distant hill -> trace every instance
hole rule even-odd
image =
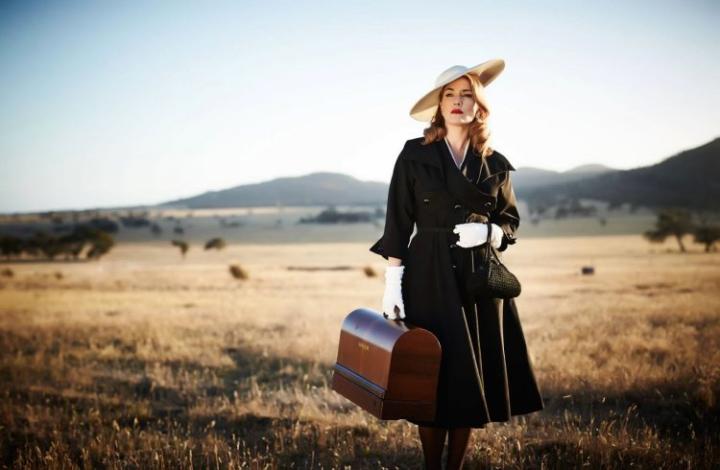
[[[720,137],[698,148],[687,150],[654,165],[630,170],[618,170],[597,164],[582,165],[564,172],[559,172],[530,167],[520,167],[513,175],[513,181],[518,198],[526,200],[531,206],[552,204],[560,199],[596,199],[619,205],[625,203],[649,207],[677,206],[720,210]],[[172,207],[194,209],[209,208],[271,206],[336,205],[381,205],[386,202],[388,183],[362,181],[344,174],[325,172],[319,172],[297,177],[283,177],[264,182],[244,185],[166,202],[154,207]]]
[[[237,186],[229,189],[208,192],[192,197],[170,201],[158,205],[155,207],[178,207],[194,209],[204,208],[245,207],[280,205],[286,206],[380,204],[386,200],[388,189],[388,183],[360,181],[348,175],[326,172],[318,172],[298,177],[283,177],[264,182]]]
[[[361,181],[344,174],[325,172],[319,172],[302,176],[277,178],[269,181],[238,186],[218,191],[211,191],[195,196],[170,201],[159,204],[155,207],[175,207],[192,209],[205,208],[246,207],[283,205],[288,206],[317,205],[336,205],[385,204],[389,184],[381,182],[373,182]],[[597,174],[602,171],[614,171],[600,165],[587,165],[563,172],[558,172],[527,167],[521,168],[513,175],[516,186],[527,188],[551,184],[562,181],[572,181]]]
[[[633,205],[655,208],[660,207],[684,207],[693,209],[720,210],[720,137],[694,149],[685,150],[654,165],[628,170],[606,172],[574,181],[568,181],[535,187],[531,187],[518,185],[518,197],[528,200],[532,205],[549,204],[561,198],[576,199],[582,198],[602,200],[615,204],[629,203]]]
[[[586,165],[581,165],[566,171],[565,173],[580,174],[596,174],[603,173],[611,171],[616,171],[615,169],[599,164],[584,164]]]
[[[589,164],[576,167],[570,170],[564,172],[560,172],[532,167],[520,167],[513,173],[512,177],[513,183],[516,188],[523,188],[526,190],[533,188],[566,182],[581,180],[590,177],[616,170],[606,166],[597,164]]]

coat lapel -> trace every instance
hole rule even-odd
[[[479,182],[481,182],[490,177],[498,173],[506,171],[514,171],[516,170],[506,158],[506,157],[496,150],[486,159],[483,159],[483,166]]]
[[[485,193],[478,188],[477,184],[482,182],[498,173],[515,169],[503,155],[495,150],[488,158],[480,160],[482,165],[479,174],[479,180],[475,183],[468,180],[455,165],[444,141],[442,139],[426,145],[422,144],[414,146],[413,150],[404,154],[405,159],[418,162],[425,165],[429,165],[440,169],[443,175],[447,189],[454,197],[469,209],[477,213],[486,213],[494,207],[496,199],[493,195]],[[469,146],[465,158],[479,158],[473,148]]]
[[[444,161],[446,185],[449,192],[467,208],[476,213],[487,213],[494,205],[495,201],[495,197],[482,191],[472,182],[467,179],[461,172],[454,163],[445,143],[441,141],[432,144],[436,153],[440,159]],[[472,149],[468,147],[468,152],[464,158],[478,158]]]
[[[451,158],[443,141],[439,140],[428,145],[421,144],[414,147],[412,151],[403,155],[405,159],[436,167],[443,169],[443,158]],[[480,182],[502,171],[514,171],[515,169],[505,157],[496,150],[487,158],[482,160],[482,166],[480,174]],[[466,158],[471,157],[479,158],[472,148],[468,147]]]

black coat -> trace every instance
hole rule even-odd
[[[510,176],[514,166],[497,150],[482,160],[470,145],[464,162],[475,166],[465,175],[456,167],[443,139],[424,146],[422,138],[408,140],[396,161],[389,188],[384,235],[369,249],[385,258],[390,256],[402,259],[405,267],[402,283],[402,291],[407,322],[430,330],[438,337],[443,351],[441,364],[436,418],[431,422],[410,421],[417,424],[447,427],[484,427],[488,421],[508,421],[511,416],[541,410],[544,406],[532,368],[514,299],[475,298],[464,290],[464,280],[471,269],[470,252],[480,247],[466,249],[456,245],[459,236],[451,231],[456,224],[466,222],[471,213],[485,215],[504,230],[503,242],[498,251],[503,251],[516,242],[515,233],[519,225],[519,216]],[[411,239],[415,224],[418,232]]]

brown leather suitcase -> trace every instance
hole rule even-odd
[[[361,308],[349,313],[343,322],[340,336],[337,360],[333,372],[332,389],[378,418],[387,420],[402,419],[433,420],[435,416],[437,386],[441,355],[441,345],[433,333],[400,320],[389,320],[376,311]]]

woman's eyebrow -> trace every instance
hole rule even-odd
[[[466,91],[470,92],[473,90],[469,89],[463,89],[460,91],[466,92]],[[446,91],[450,90],[455,91],[452,87],[448,87],[447,86]]]

